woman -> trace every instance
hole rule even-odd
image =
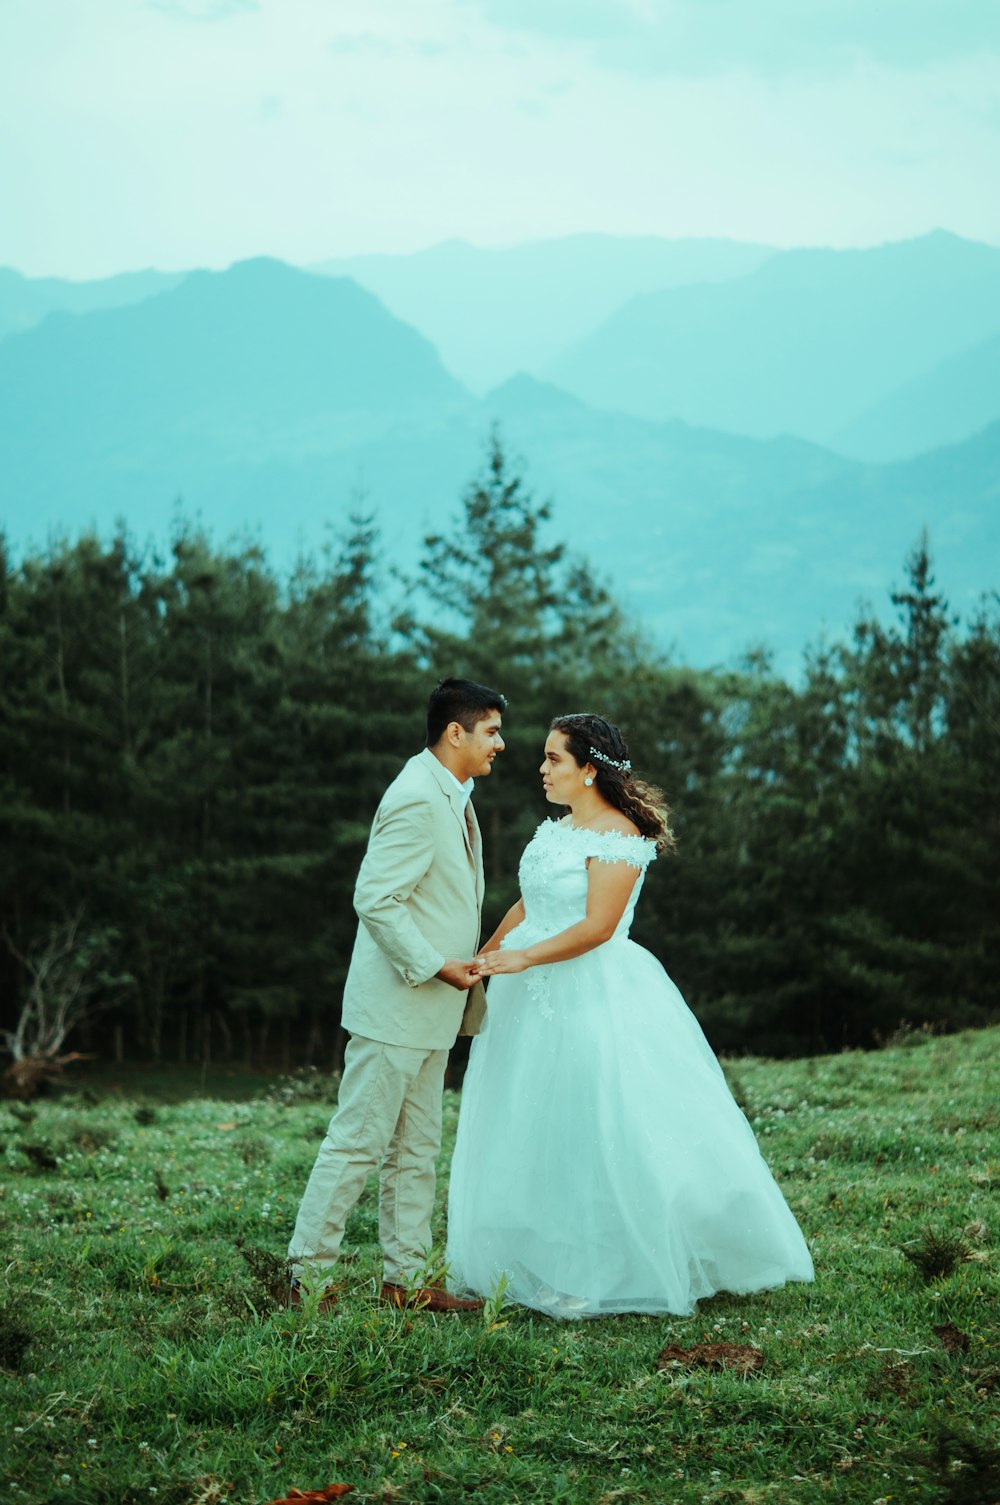
[[[472,1046],[452,1167],[447,1254],[451,1289],[489,1296],[503,1275],[512,1300],[557,1317],[597,1316],[620,1312],[692,1313],[697,1301],[720,1290],[751,1292],[814,1276],[809,1251],[696,1020],[657,961],[627,936],[646,868],[658,851],[673,847],[662,795],[632,775],[627,749],[616,726],[597,715],[579,714],[553,720],[540,770],[546,799],[570,813],[540,826],[520,861],[521,895],[478,957],[479,972],[490,979],[487,1024]]]

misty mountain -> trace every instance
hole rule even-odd
[[[195,272],[172,290],[131,307],[84,315],[53,314],[37,327],[0,343],[0,439],[7,477],[17,476],[21,501],[50,506],[66,485],[78,492],[92,481],[104,487],[144,471],[173,487],[183,484],[191,463],[243,462],[328,451],[383,429],[404,413],[441,412],[470,401],[424,338],[392,317],[372,295],[347,279],[318,278],[265,259],[240,263],[224,273]]]
[[[908,381],[836,434],[833,440],[834,447],[844,454],[872,461],[892,460],[914,455],[921,451],[962,440],[1000,419],[1000,334],[942,362],[925,375]]]
[[[528,487],[555,507],[548,534],[593,561],[652,636],[694,665],[728,661],[751,643],[771,643],[785,672],[794,672],[802,647],[826,625],[837,634],[851,623],[860,596],[883,603],[908,549],[926,524],[944,588],[963,611],[991,585],[1000,548],[1000,424],[962,445],[907,464],[868,466],[793,437],[763,441],[594,409],[567,392],[522,374],[477,401],[447,374],[432,346],[356,285],[257,260],[218,274],[196,273],[173,290],[135,306],[82,316],[52,315],[36,328],[0,343],[0,516],[15,554],[60,529],[109,528],[122,516],[135,536],[164,542],[175,501],[220,537],[250,531],[284,570],[301,549],[314,550],[357,509],[375,512],[387,561],[413,571],[423,535],[452,525],[463,490],[483,463],[490,426],[496,422],[513,463],[525,462]]]
[[[12,269],[0,267],[0,338],[31,328],[52,312],[84,313],[134,304],[177,286],[184,279],[185,273],[163,273],[151,270],[128,273],[104,279],[77,282],[56,278],[29,278]]]
[[[825,444],[904,384],[1000,329],[1000,250],[941,233],[865,251],[802,250],[774,255],[746,277],[713,286],[697,285],[636,297],[595,332],[552,361],[542,374],[595,406],[659,420],[674,418],[760,438],[789,433]]]
[[[612,574],[620,594],[653,637],[693,664],[729,661],[748,645],[765,644],[776,650],[779,668],[793,674],[806,644],[845,633],[863,601],[885,616],[889,588],[901,580],[903,558],[927,527],[938,580],[955,607],[968,617],[983,593],[995,586],[1000,547],[1000,422],[966,443],[896,465],[863,465],[792,437],[760,441],[573,406],[559,390],[522,378],[491,394],[483,406],[500,421],[509,445],[529,459],[529,478],[539,495],[555,499],[557,533]]]
[[[481,249],[456,240],[410,255],[370,255],[325,262],[313,270],[351,277],[375,293],[392,312],[424,333],[437,347],[448,369],[473,390],[481,393],[520,371],[538,372],[565,347],[579,341],[635,295],[694,282],[709,284],[745,275],[775,253],[768,247],[721,240],[686,240],[582,234],[499,250]]]

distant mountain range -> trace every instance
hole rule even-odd
[[[0,267],[0,338],[32,328],[51,312],[83,313],[137,303],[177,285],[186,273],[169,274],[152,271],[128,273],[101,280],[78,282],[54,278],[30,279],[11,269]]]
[[[326,522],[343,523],[352,507],[376,511],[390,560],[412,569],[423,533],[444,528],[458,514],[460,494],[481,463],[490,426],[497,421],[511,454],[525,456],[529,486],[555,503],[552,533],[607,571],[616,593],[656,638],[696,665],[730,660],[750,643],[767,642],[789,673],[825,623],[836,634],[850,625],[860,595],[881,602],[901,573],[903,554],[927,524],[943,585],[963,612],[995,582],[1000,545],[1000,423],[952,448],[899,464],[865,465],[795,437],[762,440],[596,408],[563,390],[522,374],[479,399],[448,373],[434,346],[351,280],[311,274],[259,259],[216,273],[197,272],[142,302],[77,315],[52,313],[36,326],[0,341],[0,515],[15,550],[59,528],[108,527],[121,515],[136,535],[163,538],[176,499],[220,536],[243,530],[259,535],[279,567],[323,539]]]
[[[694,283],[714,284],[745,276],[775,253],[769,247],[719,240],[666,240],[659,238],[580,235],[500,250],[483,250],[455,240],[409,256],[364,256],[325,262],[312,270],[352,277],[374,292],[396,316],[420,329],[436,345],[447,367],[472,390],[482,394],[519,372],[540,374],[549,362],[590,333],[635,296]]]
[[[663,425],[567,404],[566,395],[523,378],[493,393],[485,404],[515,448],[531,459],[530,478],[540,493],[557,499],[556,529],[612,573],[622,596],[655,637],[693,664],[728,661],[750,644],[776,648],[779,666],[791,674],[805,644],[846,632],[864,600],[884,614],[888,590],[902,579],[903,558],[927,527],[938,579],[964,617],[973,611],[982,593],[996,586],[1000,553],[1000,422],[963,444],[906,462],[874,466],[854,462],[797,439],[755,441],[676,423]]]
[[[924,374],[906,382],[832,436],[832,447],[846,454],[873,461],[898,459],[958,441],[990,424],[1000,415],[1000,333],[938,363]]]
[[[164,506],[182,493],[227,527],[255,519],[255,509],[281,513],[284,497],[266,477],[271,467],[307,464],[312,456],[363,444],[403,420],[436,420],[471,401],[424,338],[392,317],[372,295],[350,280],[313,277],[276,262],[241,262],[226,273],[193,272],[175,288],[139,304],[81,316],[51,315],[34,329],[0,342],[0,455],[17,533],[42,516],[63,523],[122,513],[143,529],[154,525]],[[226,476],[254,477],[235,486],[228,515],[218,518],[213,490],[230,495]]]
[[[940,233],[867,251],[792,251],[773,256],[748,275],[720,285],[675,288],[634,298],[591,334],[551,362],[541,374],[594,405],[657,420],[673,418],[760,438],[789,434],[829,444],[838,436],[846,444],[856,423],[868,452],[899,454],[898,447],[875,440],[877,408],[901,388],[1000,330],[1000,250]],[[983,417],[983,395],[979,393],[968,428],[947,437],[964,437],[985,421],[1000,417],[1000,386],[995,386]]]
[[[795,434],[865,461],[899,459],[970,436],[1000,416],[994,337],[1000,337],[1000,250],[939,232],[915,240],[858,251],[790,251],[729,241],[583,235],[488,251],[455,240],[412,255],[362,256],[324,263],[313,270],[355,280],[434,344],[447,370],[472,393],[484,394],[522,371],[552,382],[597,407],[661,421],[675,419],[754,437]],[[179,285],[185,274],[146,271],[89,283],[29,279],[0,268],[0,336],[32,327],[54,310],[78,313],[129,305]]]

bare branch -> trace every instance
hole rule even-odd
[[[30,953],[20,951],[6,930],[2,933],[8,948],[21,964],[28,976],[28,986],[15,1029],[2,1031],[3,1044],[16,1063],[28,1060],[56,1063],[68,1034],[105,1005],[106,998],[94,1003],[94,996],[100,986],[97,963],[107,944],[106,938],[82,938],[79,932],[85,909],[82,905],[61,924],[53,926],[38,951]]]

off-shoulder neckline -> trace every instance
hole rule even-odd
[[[628,833],[612,828],[602,831],[592,828],[575,826],[556,819],[545,819],[540,824],[539,829],[549,827],[567,832],[571,832],[575,835],[602,839],[606,837],[612,837],[620,841],[633,842],[640,842],[644,844],[656,845],[652,838],[646,837],[639,833]]]

